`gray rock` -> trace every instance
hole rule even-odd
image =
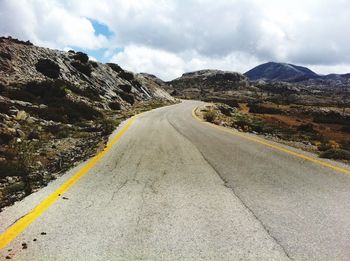
[[[22,130],[18,129],[16,130],[17,132],[18,137],[21,137],[19,138],[24,139],[26,135],[25,134]]]

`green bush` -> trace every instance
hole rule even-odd
[[[16,192],[25,190],[27,185],[26,184],[25,182],[21,181],[14,183],[7,186],[5,190],[6,194],[12,194]]]
[[[119,74],[120,77],[128,81],[130,81],[134,80],[134,76],[133,73],[124,71],[121,71]]]
[[[112,133],[120,123],[121,122],[120,120],[106,119],[106,118],[102,120],[101,123],[102,134],[104,135],[108,135]]]
[[[122,90],[127,93],[130,93],[131,92],[132,86],[130,85],[123,84],[118,86],[121,90]]]
[[[0,94],[6,93],[5,92],[7,89],[7,87],[3,84],[0,82]]]
[[[317,123],[335,124],[348,125],[350,121],[350,116],[344,116],[337,112],[332,111],[325,114],[326,113],[314,113],[313,116],[313,121]]]
[[[43,74],[48,77],[53,79],[57,79],[59,77],[60,73],[60,68],[58,64],[53,61],[49,59],[40,59],[36,64],[35,66],[37,71]]]
[[[75,61],[80,61],[82,63],[87,63],[89,60],[89,58],[87,54],[82,52],[78,52],[80,51],[76,52],[73,56],[73,59],[77,60]]]
[[[350,133],[350,126],[343,126],[341,129],[341,131],[346,133]]]
[[[213,110],[209,110],[205,112],[204,111],[203,118],[208,122],[212,122],[210,123],[214,122],[217,117],[217,115],[215,111]]]
[[[340,142],[341,147],[342,149],[350,151],[350,141],[348,140],[344,140]]]
[[[85,64],[79,61],[72,61],[71,64],[75,69],[89,77],[91,76],[92,69],[90,64],[87,63]]]
[[[280,109],[271,107],[267,107],[260,104],[249,104],[249,111],[250,113],[265,114],[281,114],[284,112]]]
[[[114,71],[118,73],[122,72],[123,71],[124,71],[118,64],[112,63],[107,63],[108,66]]]
[[[313,132],[315,131],[312,124],[302,124],[298,126],[297,129],[298,131],[305,132]]]
[[[89,61],[91,65],[93,68],[97,68],[98,67],[98,63],[94,61]]]
[[[0,162],[0,178],[3,178],[9,176],[25,176],[29,173],[28,172],[24,165],[18,162],[10,162],[4,161],[6,162]]]
[[[218,103],[222,103],[234,108],[239,107],[239,104],[237,100],[235,99],[226,98],[216,97],[208,96],[210,97],[204,98],[203,97],[203,101],[210,102]]]
[[[350,160],[350,151],[342,149],[330,149],[320,154],[321,159],[322,158],[335,159],[346,160]]]
[[[261,133],[265,132],[265,123],[263,122],[259,121],[257,122],[253,122],[250,127],[251,127],[252,131],[254,131],[258,133]]]
[[[119,93],[119,96],[125,101],[132,105],[135,103],[135,99],[133,95],[128,93],[122,92],[123,93]]]
[[[75,102],[65,99],[56,99],[51,101],[47,108],[43,109],[39,109],[35,112],[42,118],[48,120],[58,121],[66,123],[74,123],[83,119],[88,120],[93,120],[98,118],[102,116],[102,114],[94,108],[83,102]]]
[[[113,101],[109,103],[109,107],[113,110],[121,110],[121,104],[117,101]]]

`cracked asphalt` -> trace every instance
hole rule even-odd
[[[9,257],[13,260],[131,260],[140,259],[163,260],[186,259],[227,260],[285,260],[289,259],[304,260],[350,260],[350,176],[332,170],[210,127],[194,119],[191,114],[193,108],[202,103],[187,101],[180,104],[162,108],[142,114],[107,154],[60,199],[38,218],[19,236],[1,251],[1,258]],[[2,232],[17,219],[27,213],[77,171],[84,162],[40,191],[31,195],[0,213],[0,228]]]

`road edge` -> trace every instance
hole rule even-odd
[[[205,121],[197,116],[196,112],[199,107],[200,106],[196,106],[192,111],[192,115],[194,119],[195,119],[201,123],[211,127],[228,133],[232,135],[240,137],[253,142],[258,143],[265,146],[288,154],[314,163],[322,166],[325,167],[335,170],[344,174],[350,175],[350,170],[344,168],[339,166],[334,165],[318,159],[293,151],[278,145],[272,144],[268,142],[261,138],[255,137],[251,137],[235,131],[231,129],[211,123]]]

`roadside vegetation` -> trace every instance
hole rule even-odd
[[[309,151],[317,153],[320,157],[338,160],[345,162],[350,162],[350,133],[347,131],[350,126],[350,119],[348,114],[336,110],[338,109],[316,109],[312,106],[306,106],[291,104],[276,104],[271,102],[259,103],[237,103],[237,107],[232,107],[223,103],[216,103],[212,105],[201,108],[201,116],[207,121],[215,124],[233,128],[243,132],[248,132],[263,136],[269,139]]]
[[[76,164],[92,156],[104,148],[109,136],[122,121],[138,113],[167,105],[167,101],[154,99],[146,101],[140,101],[136,102],[131,94],[126,98],[131,104],[125,107],[120,100],[111,101],[108,107],[96,106],[101,101],[98,92],[87,88],[83,90],[68,82],[60,80],[47,80],[38,82],[31,82],[10,87],[2,86],[0,97],[6,97],[0,100],[0,152],[0,212],[2,207],[9,205],[46,185],[51,181]]]

